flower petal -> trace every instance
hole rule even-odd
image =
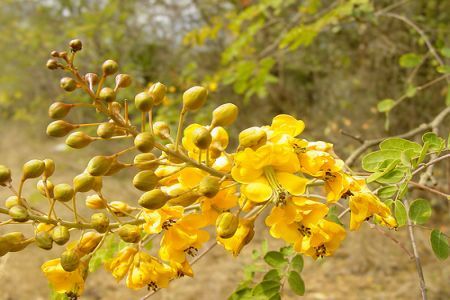
[[[287,190],[290,194],[295,195],[297,196],[302,194],[305,192],[306,186],[309,181],[308,179],[294,175],[294,174],[283,172],[277,172],[276,175],[277,180],[281,185],[283,188]]]

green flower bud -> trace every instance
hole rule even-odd
[[[80,51],[82,48],[82,44],[81,40],[77,39],[76,39],[69,41],[69,45],[72,51],[75,52]]]
[[[0,185],[5,185],[11,181],[11,173],[10,169],[3,165],[0,165]]]
[[[73,199],[75,192],[73,188],[68,184],[62,183],[64,184],[57,184],[54,188],[53,190],[54,198],[59,201],[63,202],[67,202]]]
[[[114,90],[108,87],[105,87],[100,90],[99,96],[98,98],[102,101],[110,103],[111,102],[115,101],[116,98],[116,94]]]
[[[45,165],[44,175],[43,173],[44,178],[48,178],[52,176],[54,174],[55,168],[55,164],[53,160],[51,159],[44,159],[43,161]]]
[[[126,225],[122,225],[118,230],[118,233],[121,239],[126,242],[129,243],[137,243],[140,239],[141,238],[140,234],[140,230],[138,226],[129,224],[124,224]]]
[[[142,170],[154,170],[158,167],[158,162],[154,161],[156,160],[156,156],[152,153],[143,153],[136,155],[134,158],[134,166]]]
[[[167,89],[165,85],[159,82],[157,82],[150,87],[148,91],[153,97],[154,101],[154,105],[158,105],[162,103],[162,102],[165,97],[166,91]]]
[[[61,102],[54,102],[49,108],[48,113],[49,117],[55,119],[61,119],[63,118],[69,113],[73,106],[72,104],[68,104]]]
[[[89,162],[87,167],[87,171],[90,175],[95,176],[102,176],[106,174],[109,170],[110,169],[115,158],[110,156],[94,156]]]
[[[198,148],[203,150],[208,148],[210,146],[212,139],[212,137],[209,131],[204,127],[200,127],[196,129],[195,129],[193,133],[193,142]]]
[[[25,236],[20,232],[12,232],[4,235],[0,237],[0,256],[2,256],[8,252],[17,252],[22,250],[31,242],[27,242]]]
[[[45,187],[44,180],[39,180],[37,184],[37,189],[40,193],[42,195],[45,197],[47,196],[47,192],[48,190],[49,197],[52,198],[53,198],[54,194],[53,195],[54,186],[52,182],[50,180],[46,180],[46,182],[47,190]]]
[[[92,195],[87,197],[86,198],[85,203],[88,208],[93,209],[102,209],[106,208],[105,203],[106,202],[97,195]]]
[[[142,191],[148,191],[154,189],[156,185],[157,185],[159,181],[159,177],[155,175],[154,171],[149,170],[145,170],[138,173],[137,173],[133,179],[133,183],[134,187]]]
[[[70,233],[68,228],[64,226],[59,225],[54,228],[52,232],[52,238],[55,243],[59,245],[63,245],[67,243],[69,241],[70,237]]]
[[[208,95],[208,91],[203,87],[199,86],[194,86],[184,92],[183,97],[183,108],[189,111],[193,111],[199,109],[206,101]]]
[[[233,236],[238,228],[239,223],[239,219],[233,214],[229,212],[225,212],[221,214],[217,217],[216,224],[216,231],[218,236],[225,239],[230,238]]]
[[[72,248],[71,250],[67,250],[62,253],[60,260],[61,265],[63,269],[67,272],[71,272],[75,271],[78,268],[80,260],[79,254],[74,250]]]
[[[173,206],[181,206],[186,207],[191,205],[196,202],[201,195],[199,193],[193,191],[187,192],[179,196],[172,198],[167,203]]]
[[[153,210],[158,209],[162,207],[166,204],[169,199],[169,196],[167,195],[159,189],[155,189],[145,193],[139,198],[138,203],[141,206],[147,209],[149,209]]]
[[[96,213],[91,216],[91,223],[93,227],[96,231],[100,233],[104,233],[108,230],[110,221],[106,215],[107,214],[101,213]]]
[[[125,164],[120,162],[115,159],[111,165],[111,166],[107,173],[104,174],[104,176],[110,176],[115,174],[119,172],[125,168],[129,166],[130,165]]]
[[[46,67],[51,70],[55,70],[59,67],[58,62],[54,59],[49,59],[46,64]]]
[[[132,81],[132,79],[130,75],[126,74],[118,74],[115,79],[116,88],[125,88],[131,85]]]
[[[93,190],[97,192],[101,191],[103,184],[102,177],[98,176],[95,176],[94,178],[94,182],[92,187],[92,191]]]
[[[154,101],[153,96],[146,92],[141,92],[135,96],[135,104],[138,109],[143,112],[147,112],[151,110],[154,104]]]
[[[40,176],[44,173],[45,169],[45,164],[42,160],[33,159],[24,164],[22,170],[23,174],[22,177],[25,181],[25,179],[36,178]]]
[[[137,135],[134,140],[134,144],[136,148],[140,151],[145,153],[149,152],[153,149],[155,141],[154,136],[152,133],[148,132],[142,132]]]
[[[108,139],[114,136],[117,128],[114,124],[109,122],[105,122],[105,123],[100,124],[97,129],[97,135],[102,138],[104,139]]]
[[[61,79],[60,83],[60,87],[65,90],[65,91],[70,92],[74,91],[77,87],[77,84],[75,80],[69,77],[65,77]]]
[[[166,154],[169,161],[173,163],[181,163],[185,162],[181,159],[167,152]],[[175,151],[175,146],[172,144],[166,144],[166,147],[170,150]]]
[[[98,245],[102,239],[102,235],[98,233],[93,231],[88,231],[90,232],[87,232],[83,235],[82,236],[76,248],[76,251],[81,254],[84,255],[91,253]]]
[[[116,62],[112,60],[107,60],[103,63],[102,68],[103,74],[107,76],[111,75],[117,72],[118,70],[118,66],[117,62]]]
[[[79,149],[83,148],[87,146],[92,142],[96,140],[85,133],[80,131],[72,133],[66,138],[65,143],[70,147],[75,149]]]
[[[209,198],[211,198],[215,196],[219,192],[220,186],[220,180],[218,177],[210,176],[206,176],[204,177],[203,177],[199,184],[199,192],[203,195]]]
[[[16,196],[12,196],[8,197],[5,201],[5,207],[9,209],[14,206],[19,205],[21,205],[21,202],[20,202],[18,197]]]
[[[170,129],[169,125],[165,122],[158,121],[153,124],[153,131],[155,135],[162,139],[168,139],[170,136]]]
[[[17,205],[10,208],[8,213],[14,221],[20,222],[24,222],[28,221],[29,217],[29,216],[28,212],[26,208],[20,205]]]
[[[227,103],[222,105],[221,105],[214,110],[213,112],[213,116],[212,120],[211,127],[223,126],[227,126],[232,124],[236,119],[238,115],[239,110],[237,106],[231,103]]]
[[[267,140],[267,136],[266,132],[262,129],[258,127],[252,127],[242,131],[239,135],[239,147],[242,148],[251,148],[255,150],[256,149],[265,144]]]
[[[46,231],[39,231],[35,236],[35,241],[37,246],[43,249],[48,250],[52,249],[53,243],[53,241],[51,235]]]
[[[47,127],[46,132],[48,136],[57,137],[62,137],[66,135],[71,131],[74,129],[80,127],[61,120],[60,120],[50,123]]]

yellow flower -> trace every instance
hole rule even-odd
[[[274,144],[270,143],[260,147],[256,150],[249,148],[235,154],[234,165],[231,172],[233,179],[242,184],[241,191],[250,201],[261,203],[271,199],[277,202],[282,202],[290,195],[300,195],[304,193],[308,179],[294,175],[299,169],[299,163],[296,155],[288,144]]]
[[[326,152],[313,150],[309,150],[298,155],[300,164],[301,171],[314,177],[319,177],[321,178],[326,176],[326,174],[337,172],[343,169],[344,163],[342,160],[336,159],[333,156]]]
[[[324,178],[325,184],[325,190],[327,194],[327,201],[333,203],[337,202],[342,196],[348,192],[355,180],[350,176],[344,173],[340,172],[335,173],[331,173],[327,174]]]
[[[224,239],[217,236],[217,242],[224,246],[225,249],[229,251],[235,256],[237,256],[245,245],[246,245],[253,239],[254,233],[254,219],[240,219],[238,228],[234,235],[230,238]]]
[[[105,263],[105,269],[112,273],[113,277],[118,281],[122,280],[124,276],[128,273],[130,267],[134,259],[134,255],[139,251],[134,247],[126,247],[119,252],[114,259]]]
[[[78,296],[82,294],[84,287],[84,282],[87,275],[87,262],[81,262],[76,270],[72,272],[67,272],[63,269],[61,265],[60,258],[45,262],[41,267],[41,270],[47,278],[52,287],[55,292],[60,293],[72,293]]]
[[[154,257],[144,252],[139,252],[134,255],[132,264],[128,272],[126,283],[128,288],[135,289],[140,289],[147,286],[154,290],[167,287],[171,279],[175,277],[175,273],[173,269],[167,265],[161,263]]]
[[[364,221],[373,216],[383,225],[388,227],[395,228],[397,224],[388,206],[387,206],[376,197],[376,196],[369,192],[357,192],[349,197],[349,206],[351,211],[350,224],[350,230],[357,230]]]
[[[234,185],[232,181],[226,181],[221,184],[221,189],[213,198],[202,197],[200,201],[201,203],[202,216],[205,218],[207,224],[215,224],[217,218],[219,214],[236,206],[238,201],[238,198],[236,194],[237,190],[236,186]]]
[[[221,152],[225,151],[225,150],[228,145],[229,141],[229,137],[227,131],[222,127],[215,127],[210,133],[212,138],[211,143],[209,147],[210,159],[213,162],[216,158],[220,156]],[[194,159],[198,159],[200,150],[194,143],[194,133],[198,128],[205,127],[199,124],[193,123],[186,127],[184,131],[182,140],[182,144],[184,148],[187,152],[189,156]],[[205,154],[202,155],[205,157]],[[205,153],[205,151],[202,152]]]
[[[145,232],[152,234],[156,234],[161,232],[164,228],[168,228],[172,224],[176,222],[176,220],[180,219],[183,215],[184,208],[181,206],[165,206],[156,210],[144,210],[143,214],[145,221],[143,228]]]
[[[302,120],[298,120],[291,116],[286,114],[280,114],[273,118],[271,126],[265,126],[261,128],[266,131],[267,135],[268,141],[275,143],[285,142],[287,139],[298,136],[304,131],[305,125]]]

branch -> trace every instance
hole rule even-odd
[[[447,194],[443,192],[420,183],[412,181],[410,181],[409,184],[410,184],[414,187],[439,195],[447,199],[448,200],[450,200],[450,194]]]

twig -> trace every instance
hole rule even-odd
[[[371,225],[370,228],[375,229],[380,233],[391,240],[402,248],[403,251],[408,255],[411,260],[414,259],[414,255],[397,239],[380,228],[374,224],[369,224]]]
[[[423,190],[429,191],[430,192],[441,196],[447,199],[448,200],[450,200],[450,194],[447,194],[443,192],[436,189],[430,187],[417,182],[411,181],[409,181],[409,184],[413,185],[413,186]]]
[[[340,132],[343,135],[351,138],[361,143],[362,144],[364,143],[364,139],[362,139],[360,135],[354,135],[350,133],[346,132],[346,131],[341,129]]]
[[[417,168],[417,169],[413,171],[411,175],[413,176],[418,174],[419,173],[424,169],[439,162],[448,158],[450,158],[450,153],[449,153],[440,157],[433,159]]]

